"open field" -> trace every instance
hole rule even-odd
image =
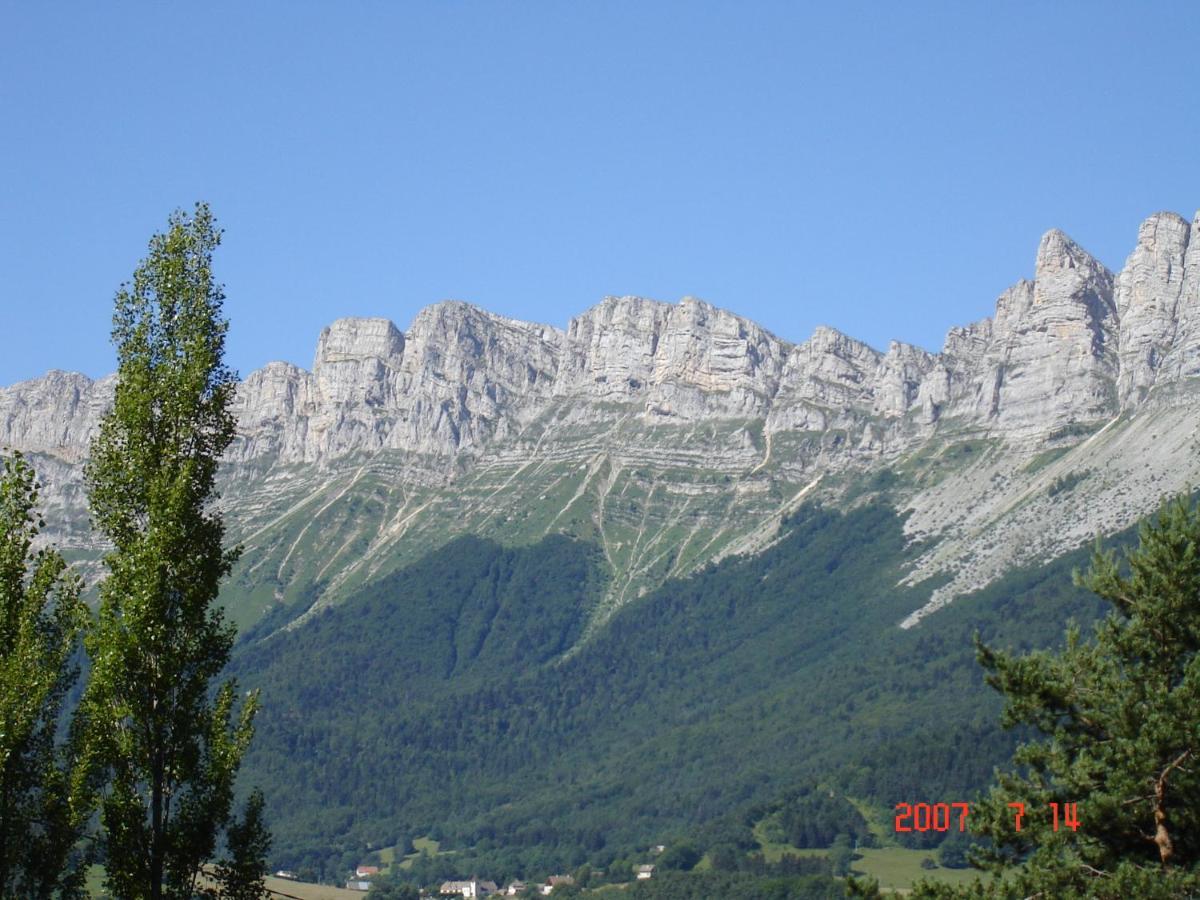
[[[883,889],[906,890],[923,877],[954,885],[966,884],[985,874],[973,869],[951,869],[939,866],[934,869],[921,869],[921,860],[934,857],[934,852],[897,847],[886,847],[873,849],[859,849],[851,867],[853,872],[875,878]]]
[[[276,900],[287,900],[292,897],[296,900],[363,900],[367,895],[363,892],[272,877],[266,877],[265,882],[270,896]],[[87,888],[89,896],[98,900],[112,896],[103,887],[104,869],[100,866],[94,866],[90,869],[87,881]]]
[[[973,869],[950,869],[939,865],[932,869],[921,868],[921,862],[926,859],[936,860],[936,851],[911,849],[899,846],[887,831],[879,811],[864,803],[855,803],[867,820],[872,831],[884,846],[876,848],[860,848],[855,851],[855,857],[851,867],[854,874],[874,877],[884,890],[907,891],[917,880],[928,878],[954,885],[969,883],[983,874]],[[808,856],[823,856],[829,851],[825,849],[804,849],[767,840],[763,822],[759,822],[753,830],[765,860],[776,863],[783,855]]]
[[[296,900],[362,900],[367,895],[363,892],[323,885],[313,884],[271,877],[267,877],[266,882],[267,889],[271,898],[296,898]]]
[[[395,847],[389,848],[391,856],[388,860],[381,852],[381,856],[389,866],[394,865],[401,869],[410,869],[414,861],[420,857],[422,853],[432,856],[441,855],[439,842],[427,837],[413,838],[412,844],[415,852],[405,855],[397,864],[396,860],[397,856]],[[454,852],[455,851],[447,851],[447,855]]]

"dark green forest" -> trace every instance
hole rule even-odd
[[[602,556],[594,546],[559,536],[512,549],[477,538],[462,538],[289,631],[269,634],[277,619],[243,637],[232,665],[243,685],[263,690],[257,736],[245,761],[244,780],[266,792],[276,864],[332,879],[372,850],[431,834],[455,855],[430,858],[417,867],[429,874],[482,871],[497,879],[593,867],[625,867],[653,844],[695,840],[702,852],[720,846],[747,847],[750,822],[790,802],[789,837],[815,847],[864,829],[845,804],[819,801],[812,787],[820,783],[889,811],[896,802],[967,800],[1011,753],[1016,738],[998,727],[999,700],[983,683],[971,635],[1018,650],[1058,644],[1066,619],[1090,620],[1101,610],[1096,599],[1071,585],[1070,570],[1086,562],[1084,550],[1044,567],[1016,572],[906,632],[894,627],[930,590],[897,588],[905,563],[921,548],[905,545],[900,514],[884,503],[868,503],[845,513],[809,506],[784,523],[782,538],[759,556],[729,559],[629,604],[580,644],[583,628],[603,588]],[[913,835],[913,846],[942,836]]]
[[[705,872],[701,873],[666,873],[658,878],[634,883],[625,896],[638,900],[710,900],[717,897],[733,900],[839,900],[845,896],[845,889],[842,883],[827,875],[791,875],[759,876],[746,873]]]

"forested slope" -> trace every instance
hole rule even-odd
[[[518,871],[540,866],[598,864],[776,797],[812,778],[835,780],[852,793],[888,806],[898,800],[957,799],[986,781],[1012,745],[996,726],[999,702],[983,684],[970,642],[976,628],[990,641],[1028,647],[1057,642],[1067,616],[1095,616],[1098,604],[1070,584],[1069,570],[1085,558],[1079,553],[1042,568],[1014,573],[918,628],[902,631],[894,626],[911,608],[911,590],[895,587],[905,562],[921,548],[905,546],[900,515],[875,502],[841,513],[808,506],[785,524],[784,537],[758,556],[731,559],[633,601],[573,653],[569,653],[603,584],[596,547],[558,536],[518,549],[465,537],[290,631],[242,642],[236,666],[244,685],[263,688],[263,708],[245,779],[268,790],[279,864],[337,867],[343,857],[434,831],[462,853],[460,861]]]

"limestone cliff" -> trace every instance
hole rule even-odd
[[[246,376],[237,396],[238,435],[224,472],[236,535],[247,542],[246,589],[252,596],[285,599],[358,581],[458,530],[477,529],[515,538],[566,529],[601,541],[615,575],[614,604],[659,579],[771,539],[771,523],[819,484],[834,497],[857,474],[885,465],[916,474],[897,496],[911,507],[913,536],[942,539],[913,577],[952,570],[960,589],[986,580],[1030,550],[1016,536],[1005,545],[1005,521],[1043,529],[1027,512],[1054,519],[1060,513],[1030,501],[1048,479],[1078,471],[1094,477],[1094,490],[1077,493],[1122,511],[1113,518],[1085,509],[1070,513],[1085,526],[1119,527],[1197,474],[1188,430],[1200,417],[1200,223],[1159,212],[1141,225],[1132,254],[1116,277],[1061,231],[1048,231],[1037,248],[1032,279],[1018,281],[998,298],[994,317],[950,330],[938,353],[895,342],[884,353],[825,326],[800,344],[781,339],[747,319],[690,297],[674,305],[635,297],[610,297],[558,328],[508,319],[457,301],[429,306],[403,331],[386,319],[339,319],[320,333],[311,371],[276,361]],[[68,546],[89,547],[78,469],[113,390],[113,380],[55,371],[0,391],[0,445],[37,454],[49,505],[63,513],[57,537]],[[932,476],[953,447],[988,447],[989,461]],[[1038,543],[1038,554],[1059,552],[1078,535],[1074,526]],[[1147,456],[1134,468],[1111,446],[1100,478],[1099,446],[1112,443]],[[1119,471],[1134,488],[1114,501],[1107,493]]]

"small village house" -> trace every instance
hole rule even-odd
[[[497,893],[498,887],[494,881],[481,881],[477,879],[462,881],[451,881],[443,882],[439,889],[439,894],[449,896],[457,895],[470,900]]]
[[[548,879],[547,883],[541,886],[540,891],[543,895],[548,895],[559,885],[573,885],[575,881],[572,875],[553,875]]]

